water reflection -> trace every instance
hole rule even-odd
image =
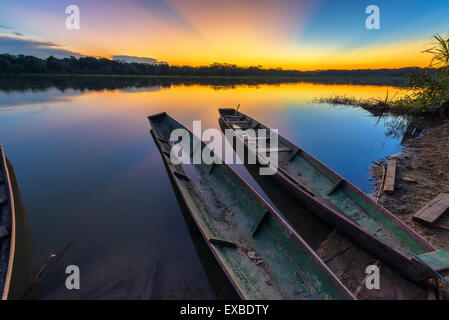
[[[292,79],[260,78],[256,79],[246,78],[212,77],[147,77],[129,76],[131,77],[115,76],[110,76],[104,77],[96,75],[86,76],[74,76],[61,75],[57,76],[0,76],[0,91],[8,92],[21,91],[39,91],[56,88],[62,91],[74,89],[82,91],[91,90],[111,90],[120,89],[124,90],[134,88],[147,88],[156,87],[169,88],[173,86],[184,85],[205,85],[210,86],[218,90],[223,89],[232,89],[242,85],[257,86],[266,84],[277,85],[288,83],[297,83],[298,79]],[[384,86],[401,85],[402,80],[385,80],[380,81],[373,79],[357,80],[335,79],[330,81],[324,78],[322,80],[318,79],[309,80],[305,79],[304,82],[331,84],[379,85]]]
[[[273,128],[278,128],[283,136],[315,156],[366,192],[370,192],[369,169],[371,162],[400,150],[401,134],[390,134],[388,123],[398,117],[379,121],[364,110],[309,103],[322,95],[345,94],[362,98],[384,97],[387,90],[393,92],[398,89],[385,86],[331,85],[308,83],[254,84],[224,83],[196,82],[186,83],[171,79],[166,80],[109,78],[103,81],[94,76],[86,82],[79,79],[33,80],[16,80],[6,83],[0,93],[0,140],[15,167],[28,216],[35,260],[35,274],[45,264],[51,252],[63,253],[52,265],[36,290],[36,297],[43,299],[61,298],[88,299],[126,298],[130,299],[213,298],[221,295],[215,288],[208,269],[203,266],[211,264],[199,253],[197,241],[185,221],[161,159],[149,133],[147,115],[165,111],[192,130],[192,120],[202,120],[202,128],[219,128],[217,107],[242,105],[241,110]],[[65,267],[70,264],[78,265],[81,272],[81,289],[69,291],[65,287]],[[257,190],[265,194],[243,166],[232,166]]]
[[[177,200],[190,235],[196,250],[196,252],[202,264],[216,299],[235,300],[240,299],[238,294],[228,280],[223,270],[212,253],[198,229],[184,199],[176,185],[176,184],[166,163],[164,161],[164,166],[168,175]]]
[[[29,225],[25,209],[13,166],[10,161],[6,158],[13,193],[15,210],[15,223],[16,227],[15,232],[15,249],[13,265],[13,269],[8,297],[7,298],[12,300],[27,298],[33,298],[28,293],[34,277],[34,255],[32,245]]]

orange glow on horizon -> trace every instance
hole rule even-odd
[[[174,42],[178,45],[174,46],[172,40],[166,43],[156,50],[147,44],[136,45],[123,53],[125,55],[144,57],[165,57],[159,60],[174,65],[205,66],[216,62],[234,64],[240,66],[255,66],[260,65],[264,68],[278,68],[308,71],[334,69],[370,69],[416,67],[428,67],[431,57],[427,54],[422,53],[429,40],[388,44],[380,46],[368,46],[357,49],[341,52],[333,48],[327,48],[300,46],[283,47],[278,49],[274,48],[266,48],[264,44],[258,44],[257,49],[245,48],[244,43],[236,43],[234,47],[229,47],[225,50],[221,50],[211,53],[212,49],[203,43],[182,39]],[[112,59],[114,54],[109,51],[83,50],[86,55]],[[112,42],[107,44],[108,47],[117,47],[118,43]],[[80,48],[66,48],[75,51],[80,51]],[[111,52],[123,52],[118,49]],[[178,46],[184,48],[178,50]],[[158,54],[154,55],[157,50]]]
[[[430,56],[420,53],[429,39],[421,35],[414,38],[408,34],[400,39],[389,38],[375,43],[346,46],[341,40],[334,43],[318,40],[306,40],[307,27],[316,12],[323,9],[319,7],[321,1],[310,1],[304,0],[272,2],[268,0],[219,2],[207,0],[186,1],[174,0],[164,0],[163,7],[131,1],[117,2],[116,6],[93,5],[87,10],[82,10],[81,29],[75,32],[62,27],[61,14],[38,8],[30,10],[25,6],[18,4],[12,11],[24,30],[30,30],[25,36],[43,41],[51,41],[58,45],[54,48],[69,50],[84,55],[111,58],[115,55],[123,55],[153,58],[174,65],[205,66],[216,62],[234,64],[241,66],[255,66],[260,65],[266,68],[277,68],[303,70],[399,68],[404,67],[427,67],[430,61]],[[44,23],[35,24],[37,14]]]

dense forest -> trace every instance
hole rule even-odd
[[[104,58],[86,57],[77,58],[73,57],[59,59],[51,56],[46,59],[41,59],[36,57],[20,55],[0,54],[0,74],[6,75],[33,74],[83,74],[88,75],[92,74],[111,75],[144,75],[177,76],[212,76],[255,77],[302,77],[353,78],[386,77],[404,78],[410,73],[418,70],[419,68],[386,69],[344,70],[305,71],[293,70],[285,70],[280,68],[272,69],[265,69],[260,66],[242,67],[236,65],[215,63],[208,66],[197,66],[199,67],[169,65],[166,63],[150,64],[140,63],[129,63],[117,60],[112,60]]]

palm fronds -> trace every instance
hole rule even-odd
[[[428,53],[433,55],[430,65],[432,67],[442,67],[446,68],[449,67],[449,38],[445,39],[438,34],[433,36],[434,43],[432,47],[428,49],[423,51],[423,53]]]

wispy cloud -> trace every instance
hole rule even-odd
[[[10,31],[11,34],[18,36],[25,36],[21,33],[16,31],[12,31],[15,29],[8,26],[2,25],[0,25],[0,29],[2,29]]]
[[[376,0],[375,4],[381,8],[381,29],[376,31],[365,29],[365,7],[372,2],[348,0],[280,0],[213,1],[207,0],[118,0],[100,1],[76,0],[81,9],[81,30],[69,30],[64,27],[64,5],[58,0],[34,1],[0,0],[0,34],[18,39],[38,39],[54,43],[2,43],[1,51],[28,54],[37,53],[42,56],[74,54],[70,50],[78,51],[90,56],[112,57],[115,53],[132,57],[157,57],[172,64],[186,65],[204,65],[215,62],[226,62],[241,65],[262,65],[266,67],[298,68],[308,70],[328,68],[373,68],[378,67],[427,66],[426,56],[419,53],[423,50],[418,43],[436,33],[445,33],[449,28],[448,16],[449,0],[434,0],[430,6],[426,1],[395,0]],[[414,31],[410,33],[410,26],[403,21],[413,21]],[[55,43],[65,45],[56,47]],[[24,33],[20,36],[14,32]]]
[[[47,42],[35,40],[27,39],[21,39],[4,35],[0,35],[0,53],[7,53],[16,55],[21,54],[28,55],[32,55],[41,58],[46,58],[50,56],[54,56],[58,58],[73,56],[78,57],[82,56],[81,54],[74,52],[61,48],[58,44],[48,41]]]

